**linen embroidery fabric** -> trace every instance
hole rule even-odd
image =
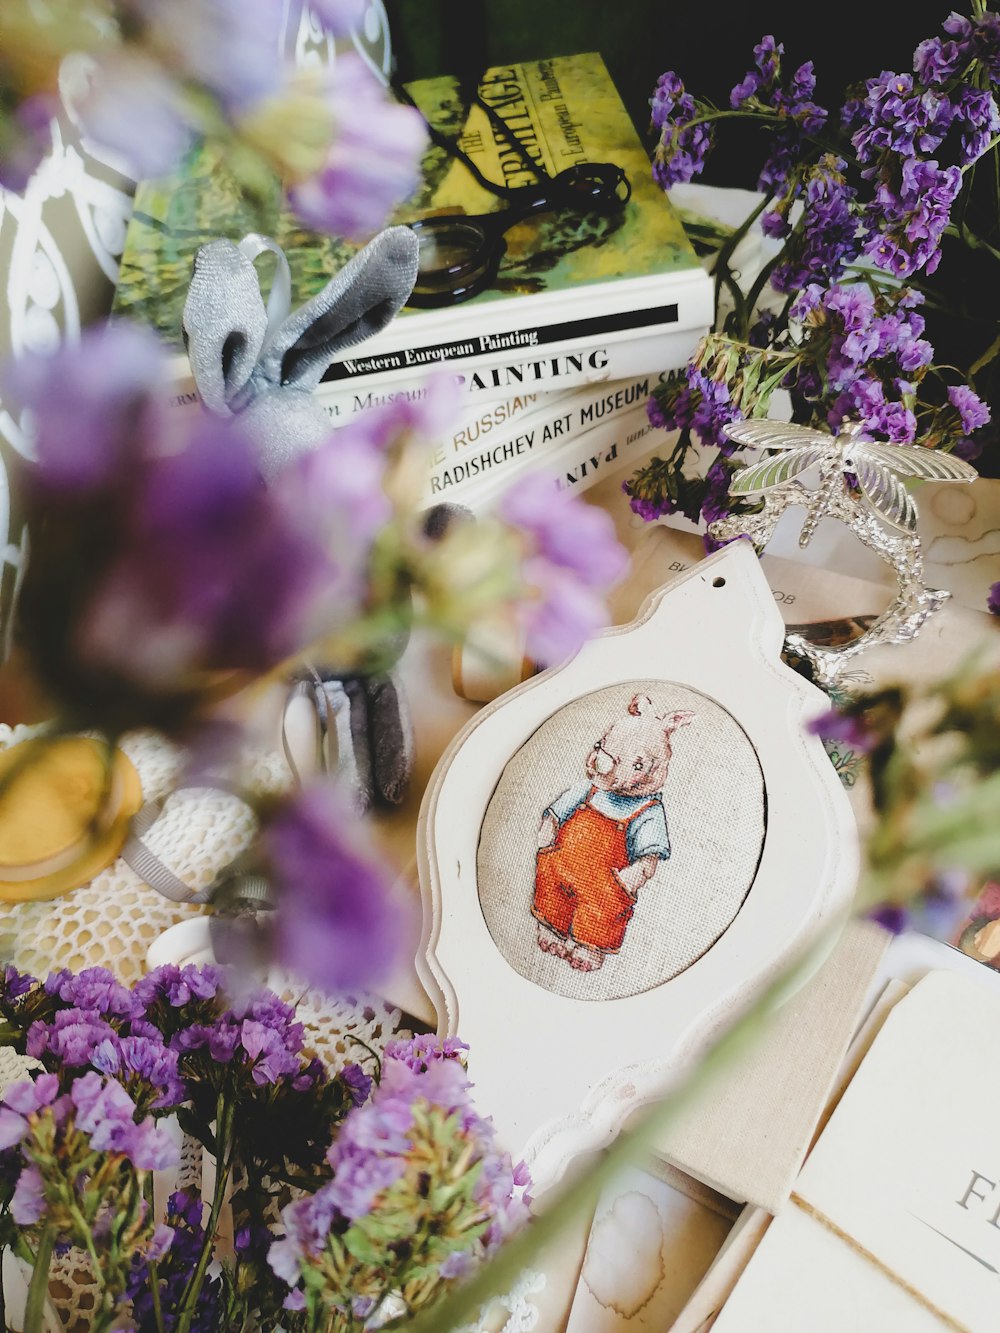
[[[502,956],[520,975],[554,993],[581,999],[622,998],[649,990],[685,970],[715,943],[735,917],[755,879],[766,827],[766,793],[757,753],[737,721],[715,701],[684,685],[647,678],[600,689],[565,705],[544,722],[507,762],[485,812],[477,854],[478,892],[487,927]]]

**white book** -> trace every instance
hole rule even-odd
[[[648,420],[644,402],[638,402],[620,413],[568,438],[565,442],[543,450],[530,461],[507,467],[488,480],[458,486],[446,493],[431,495],[429,484],[425,499],[430,503],[445,499],[465,506],[477,513],[489,513],[498,506],[512,483],[530,472],[547,478],[555,491],[567,490],[582,493],[604,478],[635,464],[651,445],[653,429]]]
[[[462,490],[507,483],[510,477],[543,464],[545,456],[604,422],[615,420],[638,404],[644,405],[657,381],[655,376],[649,375],[573,391],[548,394],[529,394],[484,407],[461,421],[450,438],[437,449],[431,460],[427,497],[434,502],[457,498]]]

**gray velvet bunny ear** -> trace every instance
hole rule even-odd
[[[378,333],[393,319],[409,297],[416,279],[419,244],[415,233],[403,225],[383,230],[345,265],[318,295],[289,315],[269,337],[259,367],[266,380],[310,391],[316,387],[336,354]]]
[[[204,403],[213,412],[229,415],[231,401],[248,382],[265,341],[268,319],[261,293],[259,278],[251,259],[244,249],[229,240],[216,240],[200,248],[195,258],[193,275],[184,306],[182,326],[194,377]]]

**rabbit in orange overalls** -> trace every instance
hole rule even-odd
[[[538,946],[584,971],[599,969],[608,953],[618,953],[641,886],[671,853],[662,794],[671,756],[670,735],[695,717],[689,710],[658,713],[647,695],[635,695],[625,716],[613,722],[589,752],[586,762],[587,781],[565,791],[545,809],[540,823],[532,913],[538,921]]]

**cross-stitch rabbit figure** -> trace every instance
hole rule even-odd
[[[635,695],[624,716],[616,717],[589,751],[585,761],[586,780],[562,793],[544,810],[539,828],[533,913],[538,923],[538,947],[563,959],[578,970],[591,971],[603,965],[606,955],[619,953],[641,886],[653,875],[660,861],[671,855],[662,795],[672,755],[670,736],[677,728],[688,725],[695,715],[689,710],[659,712],[647,695]]]
[[[273,478],[296,454],[314,447],[331,435],[331,421],[313,393],[329,365],[340,353],[383,329],[407,300],[416,277],[418,241],[407,227],[392,227],[378,234],[311,300],[292,312],[289,267],[280,248],[267,238],[252,234],[238,244],[221,238],[199,249],[183,315],[184,334],[195,380],[206,409],[223,416],[237,415],[256,443],[262,475]],[[403,799],[412,764],[412,730],[402,688],[392,667],[405,646],[406,633],[387,647],[377,674],[348,674],[327,665],[309,669],[293,689],[306,695],[315,712],[317,757],[337,771],[363,811],[375,797],[394,803]],[[277,268],[266,308],[253,259],[268,249],[277,256]],[[293,769],[297,768],[286,737],[286,752]]]

